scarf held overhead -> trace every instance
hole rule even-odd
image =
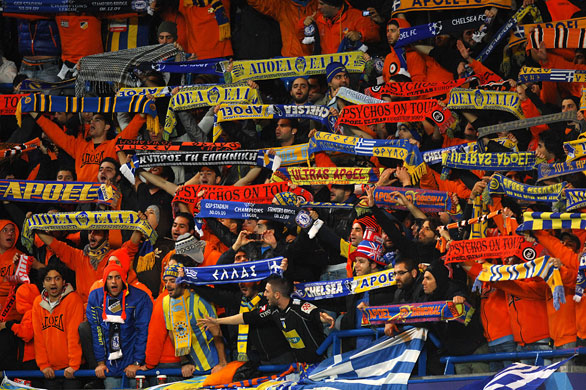
[[[400,35],[399,39],[394,45],[395,48],[400,47],[404,47],[418,41],[438,36],[471,29],[475,30],[487,21],[484,14],[475,14],[467,16],[432,22],[431,23],[400,29]]]
[[[456,145],[444,148],[431,150],[422,152],[423,159],[428,165],[433,164],[437,164],[442,162],[442,155],[445,153],[457,152],[462,153],[480,153],[483,151],[478,142],[469,142],[464,144]],[[517,144],[506,137],[501,137],[490,140],[498,143],[503,146],[510,149],[515,152],[517,152]]]
[[[297,207],[288,206],[237,202],[210,200],[205,199],[201,201],[201,211],[195,216],[198,218],[220,218],[243,219],[267,219],[280,222],[287,224],[295,223],[295,218],[299,211]]]
[[[514,121],[507,122],[489,126],[481,127],[478,130],[478,138],[483,137],[487,135],[515,130],[517,129],[528,128],[540,125],[573,120],[576,120],[576,111],[569,111],[540,116]]]
[[[566,198],[566,211],[572,211],[570,210],[580,209],[586,206],[586,189],[567,189],[563,192]]]
[[[0,115],[13,115],[16,113],[18,104],[19,104],[21,98],[29,95],[27,94],[13,94],[9,95],[0,95]]]
[[[446,258],[445,263],[449,263],[470,261],[474,261],[479,259],[498,258],[506,258],[516,255],[522,242],[524,242],[523,236],[514,235],[512,236],[503,236],[457,241],[451,241]]]
[[[497,173],[492,178],[488,186],[488,193],[491,198],[494,195],[505,195],[512,198],[527,201],[551,203],[558,201],[562,191],[567,184],[564,182],[546,186],[534,186],[517,182],[507,177]]]
[[[289,191],[289,182],[273,183],[256,185],[242,186],[228,186],[206,185],[184,185],[175,195],[173,202],[181,202],[189,204],[197,204],[201,199],[205,199],[225,201],[229,201],[263,203],[270,204],[277,193]],[[202,190],[203,194],[199,195]]]
[[[46,202],[59,203],[97,203],[111,205],[113,201],[113,196],[114,192],[111,186],[99,183],[81,182],[67,182],[35,181],[0,180],[0,199],[7,201],[36,202],[42,203]]]
[[[363,309],[364,315],[362,319],[362,326],[385,324],[386,323],[397,323],[401,324],[408,323],[426,322],[455,321],[466,324],[470,321],[475,310],[469,303],[460,304],[456,304],[451,301],[436,301],[434,302],[416,303],[382,306],[371,306]]]
[[[5,158],[21,154],[22,153],[29,152],[35,150],[41,146],[41,142],[39,138],[36,138],[23,144],[7,143],[0,143],[0,158]]]
[[[291,167],[289,168],[283,168],[279,169],[279,173],[281,173],[294,184],[301,185],[332,185],[336,184],[339,185],[360,184],[377,182],[383,169],[375,168],[347,167]]]
[[[116,145],[116,151],[169,151],[186,152],[209,151],[227,151],[240,149],[241,145],[237,142],[220,143],[200,142],[180,142],[158,141],[133,140],[131,139],[118,139]]]
[[[538,177],[537,182],[548,179],[580,172],[586,171],[586,160],[577,160],[579,161],[560,162],[551,164],[547,164],[543,163],[538,165]]]
[[[419,209],[426,213],[430,213],[447,212],[451,214],[458,214],[460,211],[459,203],[453,201],[454,193],[416,188],[392,187],[376,187],[374,190],[374,199],[377,207],[404,210],[408,209],[406,207],[398,204],[396,198],[391,194],[394,192],[402,193],[405,197]]]
[[[447,107],[449,109],[466,109],[489,110],[498,110],[508,112],[516,116],[520,119],[525,119],[522,111],[520,98],[516,92],[507,92],[483,90],[477,90],[456,88],[451,91],[450,98]]]
[[[534,29],[538,27],[545,28],[556,28],[562,26],[571,29],[586,28],[586,17],[582,17],[580,18],[576,18],[564,20],[557,20],[554,22],[547,22],[541,23],[525,24],[517,26],[515,30],[511,35],[508,45],[510,47],[526,42],[527,42],[527,38]]]
[[[437,82],[396,82],[388,83],[382,86],[376,87],[372,87],[368,90],[373,96],[380,99],[384,95],[388,95],[404,97],[421,97],[425,96],[429,97],[447,94],[449,92],[454,88],[456,88],[468,82],[472,81],[472,78],[461,78],[453,81]]]
[[[542,41],[547,49],[556,49],[569,48],[573,49],[580,48],[586,48],[586,28],[568,28],[562,25],[557,25],[556,27],[550,28],[537,26],[528,37],[527,50],[532,49],[538,49]]]
[[[537,68],[524,66],[518,74],[518,83],[539,82],[547,81],[556,82],[586,82],[586,70],[566,69],[559,69]]]
[[[544,230],[567,229],[576,229],[581,230],[586,229],[586,214],[576,213],[541,212],[525,212],[523,215],[523,223],[517,227],[517,232],[521,232],[531,230]]]
[[[395,0],[393,3],[393,9],[392,14],[419,11],[430,11],[449,10],[451,11],[459,9],[467,10],[477,8],[494,7],[507,9],[511,9],[511,0],[468,0],[460,1],[438,0],[434,1],[418,0]]]
[[[502,153],[464,153],[453,152],[442,154],[442,161],[443,169],[452,168],[470,170],[501,171],[526,171],[534,169],[536,164],[536,157],[534,152]]]
[[[189,285],[209,285],[260,281],[274,274],[282,275],[283,271],[281,267],[282,257],[276,257],[276,258],[232,264],[201,267],[184,267],[184,276],[177,278],[176,284],[185,283]]]

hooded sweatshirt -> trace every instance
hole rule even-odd
[[[19,235],[19,229],[12,221],[6,220],[0,220],[0,231],[5,228],[8,224],[12,224],[15,228],[15,235],[10,248],[4,251],[4,253],[0,254],[0,303],[1,307],[5,306],[12,284],[3,280],[4,277],[13,275],[15,270],[14,258],[15,254],[21,254],[22,252],[15,248],[16,242]],[[16,309],[16,305],[14,305],[5,319],[6,321],[15,320],[20,320],[21,316]]]
[[[31,360],[35,359],[33,336],[32,310],[34,300],[40,295],[37,286],[31,283],[21,284],[16,293],[16,309],[22,316],[20,323],[13,321],[7,322],[6,326],[17,336],[25,342],[23,357],[23,362],[27,362]]]

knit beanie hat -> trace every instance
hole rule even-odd
[[[440,261],[435,260],[427,267],[426,271],[430,272],[435,278],[437,287],[433,294],[439,293],[446,290],[448,286],[449,278],[449,272],[445,265]]]
[[[347,72],[346,68],[342,63],[338,62],[333,62],[329,64],[328,64],[326,68],[326,75],[328,83],[339,73],[342,72]]]
[[[127,274],[130,268],[131,260],[127,250],[127,248],[123,247],[118,249],[111,252],[109,256],[108,261],[110,264],[110,257],[115,256],[118,260],[120,264],[126,275]]]
[[[159,25],[158,30],[158,34],[160,34],[164,32],[168,32],[172,35],[174,39],[177,39],[177,27],[176,23],[169,21],[164,21]]]
[[[118,271],[121,276],[123,282],[126,282],[127,276],[127,271],[125,271],[123,267],[114,262],[110,262],[104,269],[103,276],[104,286],[106,286],[107,280],[108,275],[112,272],[114,271]]]
[[[349,259],[353,262],[355,261],[356,257],[364,257],[382,266],[387,266],[382,257],[383,248],[381,244],[374,241],[364,240],[361,241],[356,250],[349,255]]]
[[[163,278],[168,277],[168,276],[178,278],[179,276],[179,270],[184,266],[180,264],[173,264],[175,265],[171,265],[166,268],[163,275]]]

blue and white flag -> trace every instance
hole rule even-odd
[[[546,366],[535,366],[519,363],[515,363],[489,378],[476,382],[472,383],[460,388],[460,390],[472,390],[523,389],[537,389],[553,373],[561,366],[569,360],[573,358],[573,356],[562,361]]]
[[[183,282],[192,285],[224,284],[228,283],[253,282],[262,280],[274,274],[282,275],[283,271],[281,267],[283,256],[269,259],[230,264],[200,267],[184,267],[184,276],[177,278],[176,284],[179,284]]]
[[[381,338],[362,348],[331,357],[325,360],[308,373],[307,379],[300,380],[294,389],[298,390],[315,389],[321,388],[347,390],[384,390],[407,389],[408,381],[427,336],[427,329],[417,328],[412,328],[392,338],[386,337]]]

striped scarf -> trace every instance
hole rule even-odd
[[[586,214],[578,213],[539,212],[525,212],[523,215],[523,223],[517,227],[517,233],[532,230],[545,230],[568,229],[576,229],[581,230],[586,229]]]
[[[562,191],[566,185],[566,182],[558,183],[547,186],[533,186],[517,182],[502,175],[497,173],[495,174],[487,187],[487,191],[483,195],[483,200],[492,205],[492,195],[505,195],[512,198],[527,201],[543,202],[548,203],[553,203],[558,201]]]
[[[557,82],[586,82],[586,70],[564,69],[552,69],[528,67],[524,66],[519,73],[518,80],[521,83],[546,81]]]
[[[36,138],[32,140],[22,144],[8,143],[0,143],[0,158],[6,158],[10,157],[34,150],[40,147],[41,143],[40,138]]]
[[[249,324],[238,324],[237,349],[237,361],[248,361],[249,359],[247,353],[247,344],[249,333]],[[249,299],[244,296],[242,296],[240,303],[239,315],[248,312],[249,312],[257,308],[259,303],[263,295],[262,291],[255,296],[251,299]]]
[[[524,128],[528,128],[544,124],[576,120],[576,111],[569,111],[540,116],[497,124],[489,126],[481,127],[478,130],[478,137],[480,138],[492,134],[520,129]]]
[[[537,277],[543,278],[550,288],[553,296],[553,302],[555,310],[559,310],[561,303],[565,303],[565,295],[562,280],[558,268],[554,267],[549,261],[549,256],[543,256],[534,260],[514,265],[495,265],[488,263],[482,263],[482,270],[473,284],[472,291],[480,291],[482,282],[493,282],[522,280]]]
[[[519,25],[511,35],[508,45],[510,47],[516,46],[516,45],[527,42],[527,38],[534,29],[538,27],[542,28],[553,28],[556,26],[563,26],[570,29],[586,28],[586,17],[577,18],[564,20],[557,20],[554,22],[537,23],[529,24]]]
[[[586,28],[568,28],[562,25],[558,25],[552,28],[537,26],[529,36],[528,39],[527,49],[538,48],[542,41],[547,49],[566,48],[570,48],[574,49],[579,48],[586,48]]]

